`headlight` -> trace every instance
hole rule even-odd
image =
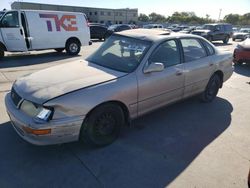
[[[52,114],[52,111],[50,109],[42,108],[42,109],[36,117],[36,118],[44,121],[48,121]]]
[[[41,111],[42,107],[40,106],[36,106],[31,102],[26,100],[25,99],[22,103],[20,108],[23,112],[32,117],[34,117]]]
[[[48,121],[52,114],[52,110],[39,105],[37,105],[29,101],[25,100],[22,103],[20,108],[23,112],[32,117],[35,117],[35,119],[44,121]]]

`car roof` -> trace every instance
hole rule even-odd
[[[131,30],[127,30],[117,33],[117,34],[121,35],[138,39],[151,41],[156,42],[161,41],[167,39],[174,38],[185,37],[202,38],[196,35],[187,34],[171,32],[167,30],[157,29],[133,29]]]

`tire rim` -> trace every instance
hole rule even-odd
[[[78,45],[75,43],[71,43],[69,46],[70,52],[74,53],[78,51]]]
[[[113,134],[115,130],[116,125],[116,121],[114,117],[109,113],[105,113],[101,115],[100,115],[95,122],[94,127],[94,131],[96,135],[101,136],[108,136]]]

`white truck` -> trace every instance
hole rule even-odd
[[[27,51],[36,50],[55,49],[56,51],[61,52],[65,49],[67,53],[71,55],[75,55],[79,53],[82,46],[91,45],[90,36],[90,32],[87,20],[85,14],[72,12],[52,11],[28,10],[12,10],[4,12],[0,19],[0,58],[4,56],[4,51],[15,52],[23,52]]]

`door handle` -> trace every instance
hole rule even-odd
[[[214,65],[214,63],[209,63],[209,65],[210,67]]]
[[[176,74],[178,76],[182,75],[184,73],[181,71],[177,71]]]
[[[23,35],[23,31],[24,30],[20,29],[20,34]]]

